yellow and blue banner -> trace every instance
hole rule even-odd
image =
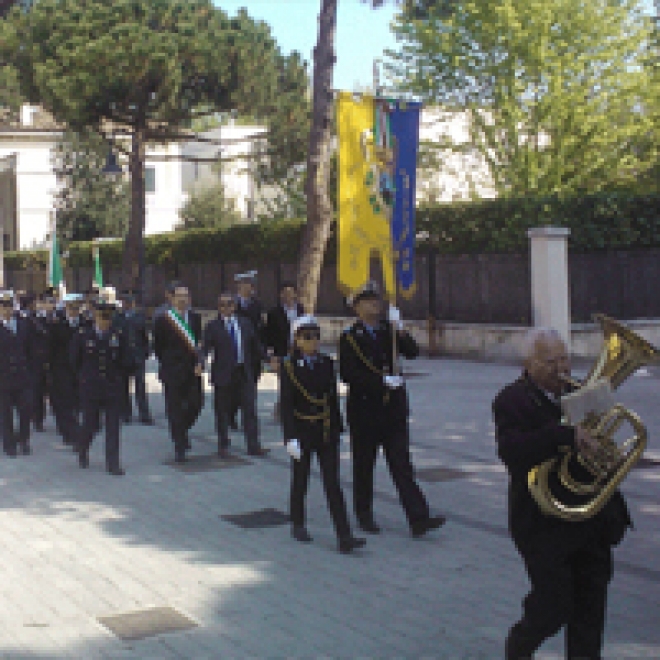
[[[339,143],[339,247],[338,280],[340,289],[347,295],[363,287],[370,278],[370,259],[374,253],[379,256],[382,266],[385,292],[390,301],[395,301],[398,290],[405,297],[411,296],[416,288],[414,262],[415,231],[414,224],[416,161],[417,156],[420,104],[341,92],[338,98],[337,112]]]

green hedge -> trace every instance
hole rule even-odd
[[[521,252],[528,249],[527,230],[532,227],[550,225],[568,227],[571,231],[568,248],[577,251],[586,251],[660,246],[660,195],[634,196],[622,194],[610,194],[587,195],[566,199],[553,198],[543,199],[497,199],[429,206],[419,208],[416,215],[418,236],[421,232],[420,247],[433,246],[443,253],[483,253]]]
[[[568,247],[577,251],[655,247],[660,246],[660,195],[634,196],[613,193],[577,197],[568,199],[498,199],[419,207],[416,215],[420,249],[432,247],[443,253],[522,252],[528,249],[527,231],[530,227],[549,225],[568,227],[571,231]],[[258,265],[275,262],[296,263],[304,221],[299,219],[235,225],[223,230],[207,229],[181,231],[145,237],[145,261],[157,265],[196,263],[241,263]],[[30,260],[44,268],[48,262],[47,250],[5,253],[5,267],[11,270],[19,270],[29,267]],[[92,244],[88,242],[70,244],[67,266],[92,266]],[[101,260],[104,265],[120,265],[123,257],[123,240],[100,244]],[[336,258],[336,237],[334,231],[326,255],[326,262],[334,262]]]

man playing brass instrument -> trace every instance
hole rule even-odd
[[[531,496],[527,484],[528,472],[539,463],[560,455],[567,449],[589,453],[596,449],[597,443],[584,428],[563,425],[559,397],[566,392],[570,366],[567,347],[554,329],[536,328],[527,337],[522,375],[498,394],[493,403],[498,453],[509,474],[509,529],[515,545],[524,562],[532,588],[524,600],[522,618],[509,630],[505,653],[507,660],[530,658],[543,642],[565,626],[566,657],[574,660],[601,658],[606,610],[607,587],[612,575],[612,546],[620,542],[630,521],[624,500],[618,491],[598,514],[577,523],[544,514]]]

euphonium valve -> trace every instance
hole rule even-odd
[[[531,470],[528,475],[528,485],[531,495],[544,513],[569,521],[581,521],[596,515],[603,507],[642,455],[647,443],[647,430],[638,415],[619,404],[615,404],[612,394],[629,376],[642,366],[660,361],[660,351],[634,332],[617,321],[603,315],[595,315],[595,319],[600,325],[604,336],[603,349],[587,377],[582,383],[566,379],[575,390],[561,399],[567,423],[584,427],[597,442],[597,448],[591,452],[574,452],[567,449],[562,455],[545,461]],[[619,444],[614,436],[625,423],[635,432],[632,437]]]

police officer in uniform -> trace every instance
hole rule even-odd
[[[56,422],[57,431],[62,435],[64,443],[70,445],[75,449],[78,442],[78,434],[80,429],[79,414],[80,414],[78,384],[78,376],[71,363],[69,358],[73,336],[77,335],[80,329],[89,325],[81,315],[81,309],[84,299],[83,294],[69,293],[64,296],[62,300],[63,307],[58,315],[52,327],[52,359],[51,366],[53,383],[52,392],[52,404]]]
[[[77,447],[80,467],[85,468],[89,466],[89,448],[99,427],[100,413],[104,412],[105,422],[105,441],[106,469],[112,476],[121,476],[125,473],[120,464],[120,421],[123,399],[123,382],[126,365],[126,348],[120,332],[112,327],[112,319],[115,312],[115,305],[100,298],[93,303],[94,326],[81,327],[72,341],[70,353],[71,364],[79,377],[80,399],[82,414],[82,426]]]
[[[32,391],[29,368],[33,343],[31,322],[21,315],[14,312],[14,298],[12,292],[1,292],[0,297],[0,419],[4,452],[11,457],[17,457],[17,444],[24,455],[31,452],[29,443],[32,402]],[[17,410],[19,418],[19,430],[17,435],[13,425],[14,410]]]
[[[396,332],[397,353],[411,359],[417,357],[419,350],[412,336],[403,329],[399,319],[394,319],[396,308],[391,309],[393,319],[398,327],[395,331],[389,322],[383,319],[383,306],[377,286],[372,281],[355,294],[350,301],[358,318],[340,337],[340,377],[348,385],[347,414],[350,429],[353,458],[353,488],[355,512],[361,529],[374,534],[381,530],[373,518],[373,474],[379,447],[383,448],[386,460],[408,520],[412,534],[417,537],[444,524],[444,516],[430,516],[427,502],[415,479],[409,450],[408,399],[403,377],[396,373],[397,367],[393,354],[393,332]]]
[[[339,482],[339,444],[342,425],[334,364],[330,357],[319,352],[320,326],[313,316],[303,316],[292,324],[294,346],[290,356],[283,360],[281,374],[281,418],[285,444],[292,459],[292,480],[290,500],[290,514],[293,525],[292,534],[297,541],[307,543],[312,540],[305,526],[305,498],[308,486],[312,454],[317,454],[328,505],[336,531],[339,552],[348,553],[365,545],[365,540],[352,536],[343,495]]]
[[[128,365],[124,386],[124,406],[123,421],[131,424],[133,416],[130,389],[130,379],[134,381],[136,403],[138,410],[140,423],[147,425],[154,424],[149,408],[146,391],[146,362],[151,352],[150,342],[145,313],[136,307],[135,297],[130,291],[123,294],[123,303],[122,310],[117,312],[114,322],[115,326],[121,329],[126,341]]]

